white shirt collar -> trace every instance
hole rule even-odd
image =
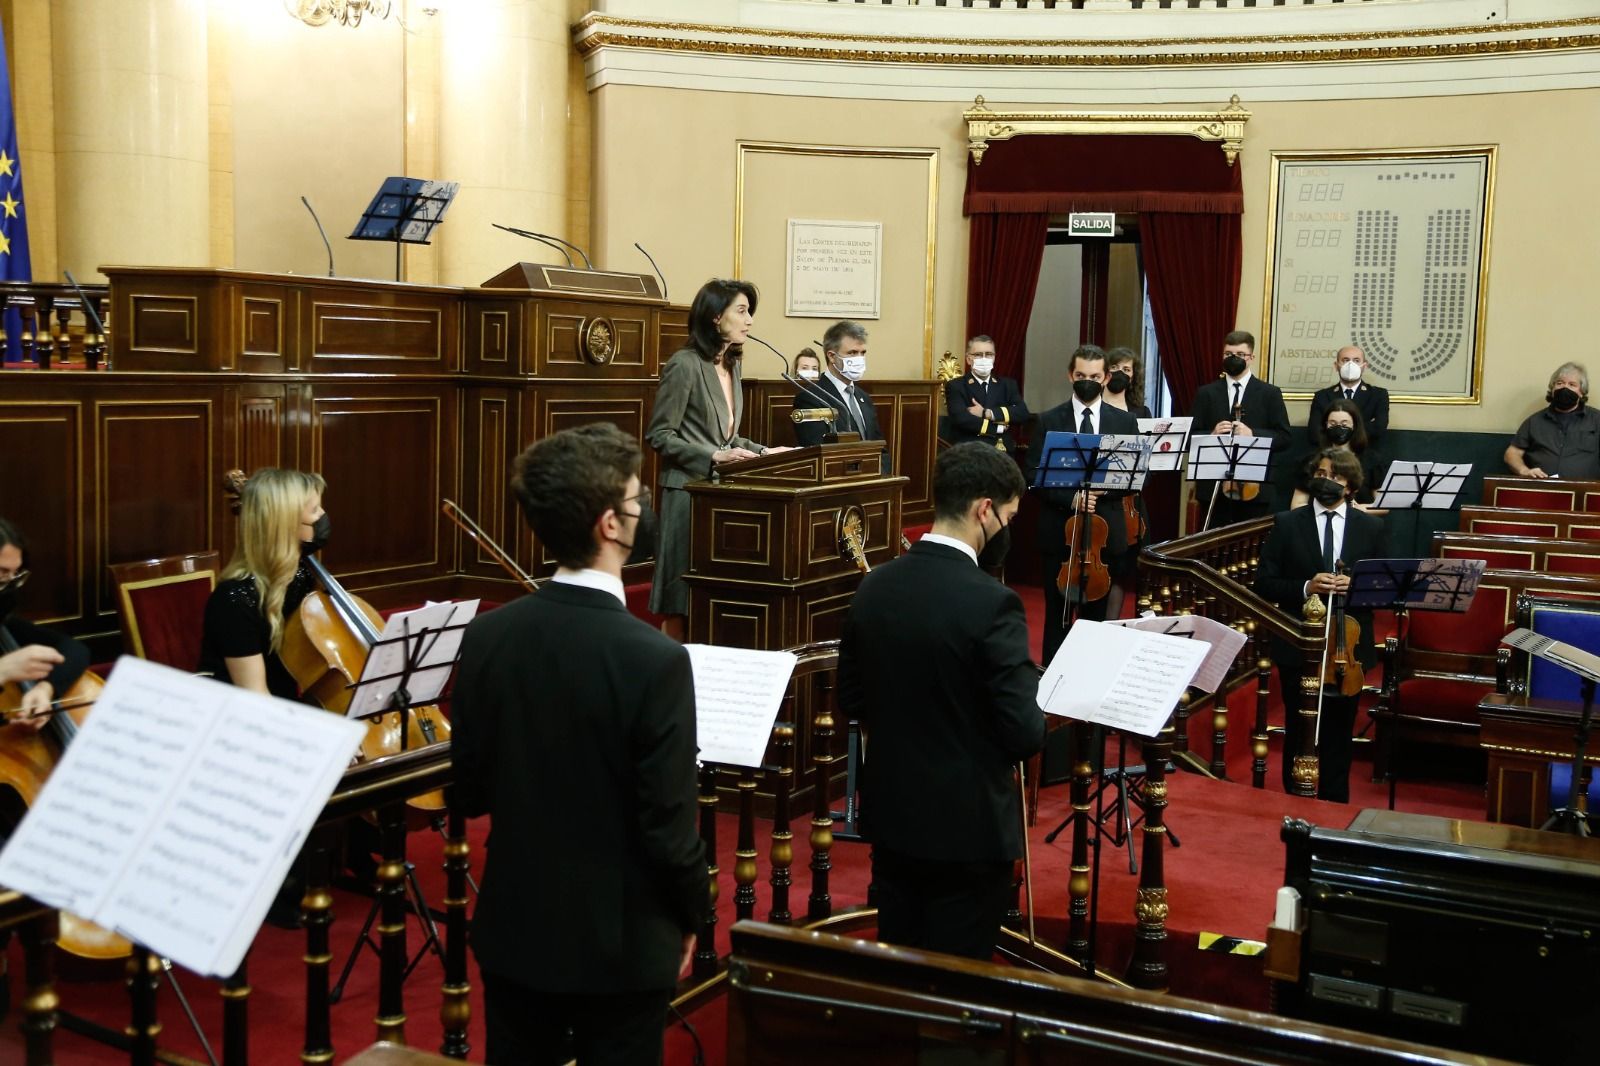
[[[977,552],[970,544],[958,539],[929,531],[924,533],[919,539],[926,542],[938,544],[958,549],[964,553],[977,565]]]
[[[1320,519],[1324,514],[1332,513],[1338,516],[1341,520],[1345,518],[1348,505],[1348,498],[1334,508],[1327,508],[1319,501],[1313,499],[1313,504],[1316,516]]]
[[[1237,379],[1224,378],[1231,403],[1231,399],[1234,385],[1239,385],[1247,387],[1252,377],[1252,371],[1247,368],[1243,374]],[[1240,394],[1242,399],[1242,391]]]
[[[1098,397],[1093,404],[1085,405],[1073,394],[1071,401],[1073,405],[1074,433],[1077,426],[1081,423],[1083,411],[1087,409],[1092,412],[1092,416],[1096,425],[1099,426],[1101,409],[1104,399]]]
[[[851,383],[835,374],[830,367],[824,370],[824,374],[835,386],[841,395],[847,394],[851,386]]]
[[[619,577],[593,568],[574,569],[561,567],[550,577],[553,582],[588,588],[611,593],[626,607],[626,597],[624,584]]]

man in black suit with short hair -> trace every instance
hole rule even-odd
[[[1382,519],[1353,506],[1352,501],[1361,488],[1363,473],[1360,461],[1347,448],[1327,448],[1318,454],[1310,485],[1313,501],[1305,507],[1279,512],[1262,551],[1255,586],[1256,591],[1299,620],[1308,595],[1347,592],[1349,575],[1337,573],[1337,561],[1351,565],[1363,559],[1387,557],[1387,533]],[[1318,798],[1348,802],[1353,725],[1359,698],[1329,693],[1323,694],[1319,752]],[[1314,716],[1302,713],[1302,708],[1316,700],[1315,691],[1303,695],[1299,681],[1306,664],[1297,650],[1275,639],[1271,655],[1278,669],[1285,711],[1282,781],[1285,792],[1294,792],[1294,759],[1301,751]],[[1352,669],[1365,671],[1373,662],[1372,616],[1370,612],[1352,612],[1362,628],[1358,647],[1349,650]]]
[[[1271,437],[1274,456],[1289,445],[1291,430],[1281,389],[1253,375],[1255,338],[1246,331],[1235,331],[1225,335],[1222,353],[1223,376],[1200,387],[1192,408],[1192,435],[1229,434],[1239,437]],[[1267,479],[1255,500],[1246,500],[1218,499],[1210,527],[1215,528],[1273,513],[1273,495],[1270,464]],[[1208,508],[1216,481],[1197,484],[1196,495],[1202,508]]]
[[[1367,363],[1363,350],[1359,346],[1349,345],[1339,349],[1334,360],[1338,381],[1317,391],[1313,396],[1306,430],[1308,442],[1315,447],[1320,441],[1322,429],[1330,408],[1337,399],[1348,399],[1359,408],[1369,448],[1377,450],[1389,426],[1390,397],[1387,389],[1364,380]]]
[[[951,443],[981,441],[1009,453],[1016,452],[1016,430],[1027,421],[1029,413],[1015,380],[994,375],[996,348],[993,338],[979,334],[968,341],[966,349],[966,375],[950,379],[944,386]]]
[[[1033,483],[1042,460],[1045,435],[1051,432],[1133,435],[1138,433],[1137,418],[1127,411],[1102,402],[1102,394],[1106,378],[1106,353],[1095,345],[1082,345],[1073,352],[1068,367],[1074,394],[1070,400],[1040,415],[1031,437],[1027,461],[1029,484]],[[1069,597],[1076,602],[1077,589],[1060,590],[1056,584],[1060,567],[1072,551],[1064,536],[1065,526],[1077,508],[1077,491],[1064,489],[1037,489],[1040,498],[1038,534],[1044,597],[1043,661],[1048,665],[1065,637],[1064,614]],[[1114,571],[1120,567],[1122,554],[1130,550],[1121,500],[1125,492],[1093,492],[1088,495],[1088,509],[1106,520],[1107,534],[1104,560]],[[1106,596],[1085,604],[1078,616],[1097,621],[1105,620]]]
[[[886,442],[883,454],[883,475],[892,474],[892,452],[880,427],[871,395],[858,384],[865,377],[867,365],[867,330],[856,321],[842,320],[829,327],[823,337],[825,365],[821,376],[795,395],[796,408],[817,407],[820,399],[830,399],[830,404],[839,414],[832,428],[838,432],[857,432],[863,441],[877,440]],[[795,425],[796,442],[803,447],[822,443],[828,431],[827,423],[806,422]]]
[[[654,516],[639,478],[641,455],[637,442],[610,424],[590,424],[540,439],[517,458],[512,488],[533,530],[560,567],[539,591],[474,619],[466,633],[453,698],[455,796],[466,814],[491,816],[487,863],[472,927],[472,944],[483,975],[488,1063],[581,1062],[659,1064],[667,1006],[709,905],[707,868],[696,826],[696,731],[693,677],[685,649],[626,611],[621,566],[654,542]]]
[[[1022,812],[1014,772],[1016,764],[1041,749],[1045,733],[1023,604],[1016,593],[986,573],[1002,561],[1024,485],[1014,460],[990,446],[975,442],[953,446],[939,455],[934,474],[935,522],[909,553],[875,569],[862,580],[845,619],[837,667],[840,710],[861,722],[867,738],[860,785],[863,834],[872,842],[873,883],[879,908],[878,934],[880,941],[982,959],[990,958],[1008,904],[1014,861],[1022,856]]]

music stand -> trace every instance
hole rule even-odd
[[[395,281],[401,280],[401,250],[403,244],[428,244],[433,228],[439,224],[459,188],[459,183],[390,176],[384,182],[362,215],[355,229],[348,237],[353,240],[392,241],[395,245]]]
[[[433,604],[391,619],[382,638],[372,644],[360,679],[352,687],[349,717],[365,718],[398,712],[402,753],[408,749],[411,711],[435,703],[440,697],[460,657],[463,632],[477,611],[477,600],[466,603]],[[402,984],[430,950],[444,962],[438,929],[411,862],[404,863],[408,903],[426,934],[421,945],[402,973]],[[338,1003],[363,947],[369,948],[382,959],[381,946],[373,942],[369,933],[380,914],[384,900],[376,896],[337,981],[329,993],[329,1002]],[[441,625],[430,625],[425,617],[414,632],[410,624],[413,618],[439,612],[448,607]],[[424,732],[430,744],[436,741],[425,725]],[[387,636],[398,621],[399,633]],[[465,619],[456,620],[465,607]],[[399,670],[389,669],[397,662]]]
[[[1569,644],[1520,628],[1501,638],[1503,643],[1574,673],[1579,677],[1582,702],[1582,710],[1576,734],[1568,800],[1565,806],[1554,811],[1541,828],[1586,837],[1590,835],[1587,819],[1586,795],[1581,786],[1582,771],[1586,760],[1586,748],[1592,720],[1596,683],[1600,678],[1600,657]]]
[[[1188,476],[1191,481],[1263,483],[1268,479],[1273,439],[1265,436],[1242,437],[1226,434],[1202,434],[1189,437]],[[1219,483],[1213,490],[1201,531],[1208,529],[1221,488]]]
[[[1174,471],[1179,470],[1186,452],[1193,417],[1182,417],[1138,419],[1139,433],[1151,439],[1152,449],[1149,467],[1150,471]]]
[[[1372,507],[1393,510],[1411,510],[1413,514],[1412,554],[1417,554],[1422,510],[1452,510],[1472,467],[1470,463],[1421,462],[1396,460],[1390,466],[1382,486],[1375,495]]]
[[[1406,645],[1409,613],[1416,610],[1463,614],[1469,609],[1487,563],[1480,559],[1406,558],[1360,560],[1353,566],[1346,604],[1347,610],[1391,610],[1396,618],[1397,647],[1402,655]],[[1391,722],[1385,758],[1390,810],[1394,809],[1398,779],[1394,769],[1394,754],[1398,744],[1399,718]],[[1402,672],[1403,660],[1396,663],[1396,676]]]

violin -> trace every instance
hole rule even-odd
[[[32,682],[10,682],[0,689],[0,769],[0,785],[13,788],[25,806],[32,807],[42,786],[83,723],[104,687],[103,680],[87,670],[72,687],[51,705],[47,723],[40,730],[8,719],[17,711],[25,694],[34,686]],[[81,958],[96,960],[115,960],[131,956],[132,944],[115,934],[62,910],[57,943],[62,950]],[[0,626],[0,655],[18,651],[18,644],[9,632]]]
[[[1102,556],[1109,534],[1108,525],[1102,517],[1091,512],[1081,511],[1067,520],[1064,527],[1064,538],[1069,550],[1068,558],[1060,567],[1056,580],[1057,586],[1069,602],[1078,602],[1081,592],[1082,602],[1091,603],[1103,598],[1110,592],[1111,578]]]
[[[1259,483],[1234,481],[1229,480],[1222,483],[1220,490],[1226,499],[1238,501],[1250,501],[1256,499],[1260,492],[1260,487]],[[1230,420],[1230,439],[1234,438],[1236,431],[1234,424],[1240,420],[1241,407],[1238,403],[1232,409]]]
[[[1322,678],[1325,689],[1332,689],[1335,694],[1353,697],[1359,695],[1365,683],[1364,672],[1359,663],[1350,661],[1351,652],[1359,645],[1360,633],[1359,622],[1345,612],[1345,593],[1330,594],[1331,610],[1328,617],[1323,656]],[[1344,573],[1347,565],[1341,560],[1336,563],[1336,573]]]
[[[1138,506],[1139,497],[1135,494],[1130,494],[1122,497],[1121,502],[1123,511],[1127,544],[1130,548],[1138,545],[1145,534],[1143,515]]]

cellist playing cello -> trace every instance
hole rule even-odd
[[[1358,561],[1387,556],[1387,532],[1382,519],[1354,507],[1351,502],[1363,484],[1361,461],[1345,447],[1327,448],[1317,454],[1310,485],[1311,505],[1277,513],[1262,552],[1255,584],[1256,591],[1298,619],[1308,596],[1343,596],[1349,589],[1349,576],[1337,571]],[[1319,744],[1318,798],[1348,802],[1353,725],[1359,697],[1328,691],[1323,692]],[[1302,692],[1300,681],[1303,672],[1321,673],[1316,663],[1306,664],[1297,649],[1274,639],[1272,657],[1277,668],[1286,716],[1281,782],[1286,792],[1294,793],[1294,759],[1307,742],[1314,715],[1301,713],[1316,697]],[[1374,659],[1371,612],[1351,612],[1360,626],[1360,638],[1350,650],[1349,670],[1363,675]]]

